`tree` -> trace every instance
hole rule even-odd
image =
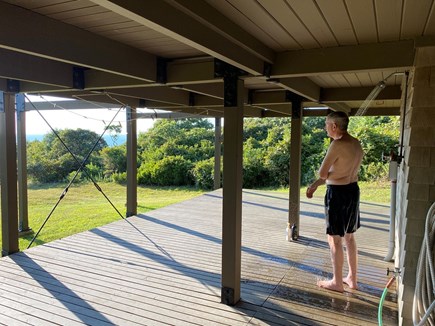
[[[155,123],[154,127],[146,132],[139,135],[138,142],[138,146],[140,161],[140,165],[138,173],[138,183],[143,184],[176,185],[180,185],[180,180],[184,179],[187,184],[192,184],[194,175],[198,176],[202,175],[199,166],[196,174],[192,174],[191,169],[199,162],[205,161],[214,156],[214,135],[213,126],[207,119],[182,119],[180,120],[160,120]],[[186,175],[182,179],[179,172],[183,170],[188,166],[190,171],[185,171]],[[172,168],[176,170],[172,175],[168,168]],[[205,183],[196,180],[197,185]],[[201,169],[204,169],[206,163],[200,163],[203,165]]]
[[[101,156],[104,167],[104,175],[109,176],[115,173],[119,173],[126,172],[127,164],[127,160],[126,145],[119,145],[121,146],[106,147],[101,150]]]
[[[107,147],[107,143],[95,133],[89,130],[79,129],[75,130],[69,129],[55,131],[63,141],[59,140],[54,133],[47,134],[40,143],[37,141],[29,143],[28,150],[28,170],[29,176],[40,182],[58,182],[66,179],[71,172],[78,170],[81,165],[85,166],[90,163],[101,168],[102,164],[99,153],[102,148]],[[71,155],[62,143],[63,142],[74,155],[78,161]],[[95,146],[94,151],[89,155],[90,151]],[[86,157],[88,157],[87,162],[82,162]]]
[[[358,117],[350,120],[349,128],[349,132],[360,140],[365,154],[363,160],[360,175],[360,180],[374,180],[382,178],[387,178],[388,170],[388,163],[385,157],[388,157],[391,151],[395,152],[397,155],[397,146],[399,142],[399,136],[400,124],[399,117]]]

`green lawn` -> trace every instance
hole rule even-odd
[[[72,185],[67,194],[62,200],[35,241],[33,245],[37,245],[100,226],[121,219],[119,215],[99,191],[91,184],[84,184]],[[138,212],[142,213],[201,195],[203,191],[185,187],[138,187]],[[64,189],[64,185],[57,185],[30,186],[28,191],[29,205],[29,225],[36,233],[58,200]],[[389,182],[379,183],[370,183],[360,182],[361,201],[365,201],[388,204],[390,199],[390,186]],[[100,183],[101,188],[121,214],[125,217],[126,187],[113,183]],[[33,236],[29,235],[20,238],[20,250],[26,249]],[[324,196],[326,187],[322,185],[314,196]],[[305,197],[306,188],[301,188],[301,199]],[[288,189],[271,189],[271,191],[288,192]]]
[[[98,190],[92,184],[86,183],[71,186],[68,192],[49,219],[32,246],[68,236],[86,230],[91,229],[121,219],[118,213]],[[138,212],[142,213],[201,195],[203,191],[191,188],[183,187],[138,187]],[[60,197],[66,185],[57,185],[30,186],[28,191],[29,213],[29,225],[36,233]],[[102,190],[121,214],[125,217],[126,209],[126,187],[115,183],[99,183]],[[21,250],[26,249],[34,235],[28,235],[20,238],[19,245]]]

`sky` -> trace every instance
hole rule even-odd
[[[99,134],[103,132],[105,127],[113,118],[116,115],[112,125],[122,125],[122,134],[126,134],[126,110],[122,109],[116,116],[118,109],[94,109],[66,110],[61,109],[57,110],[42,110],[38,111],[43,115],[44,120],[36,110],[26,111],[26,133],[29,135],[43,135],[52,131],[44,119],[55,129],[76,129],[78,128],[91,130]],[[154,120],[150,119],[138,119],[137,124],[137,133],[142,132],[147,130],[153,126]],[[38,96],[27,95],[32,102],[36,102],[45,100],[50,101],[54,101],[58,99],[46,97],[43,99]],[[146,109],[138,109],[138,112],[146,112]]]

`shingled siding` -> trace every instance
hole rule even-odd
[[[416,270],[418,257],[424,233],[424,225],[428,209],[435,200],[435,122],[435,73],[435,46],[418,49],[414,69],[410,74],[404,133],[404,158],[399,169],[398,182],[397,212],[396,245],[398,249],[396,257],[396,264],[401,270],[401,276],[399,280],[399,325],[412,325],[412,307],[416,278]]]

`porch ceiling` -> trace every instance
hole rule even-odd
[[[355,112],[376,84],[386,78],[387,87],[380,98],[372,103],[372,113],[380,115],[398,111],[400,104],[402,74],[393,75],[413,67],[415,48],[435,45],[435,0],[375,0],[371,1],[349,0],[273,0],[162,0],[148,1],[122,0],[0,0],[0,89],[10,91],[8,80],[20,80],[20,92],[48,94],[66,97],[84,96],[97,101],[109,101],[108,93],[133,106],[166,109],[173,111],[202,112],[217,116],[222,115],[223,97],[223,79],[216,76],[216,58],[245,71],[247,116],[290,115],[288,91],[305,97],[304,106],[323,106]]]

